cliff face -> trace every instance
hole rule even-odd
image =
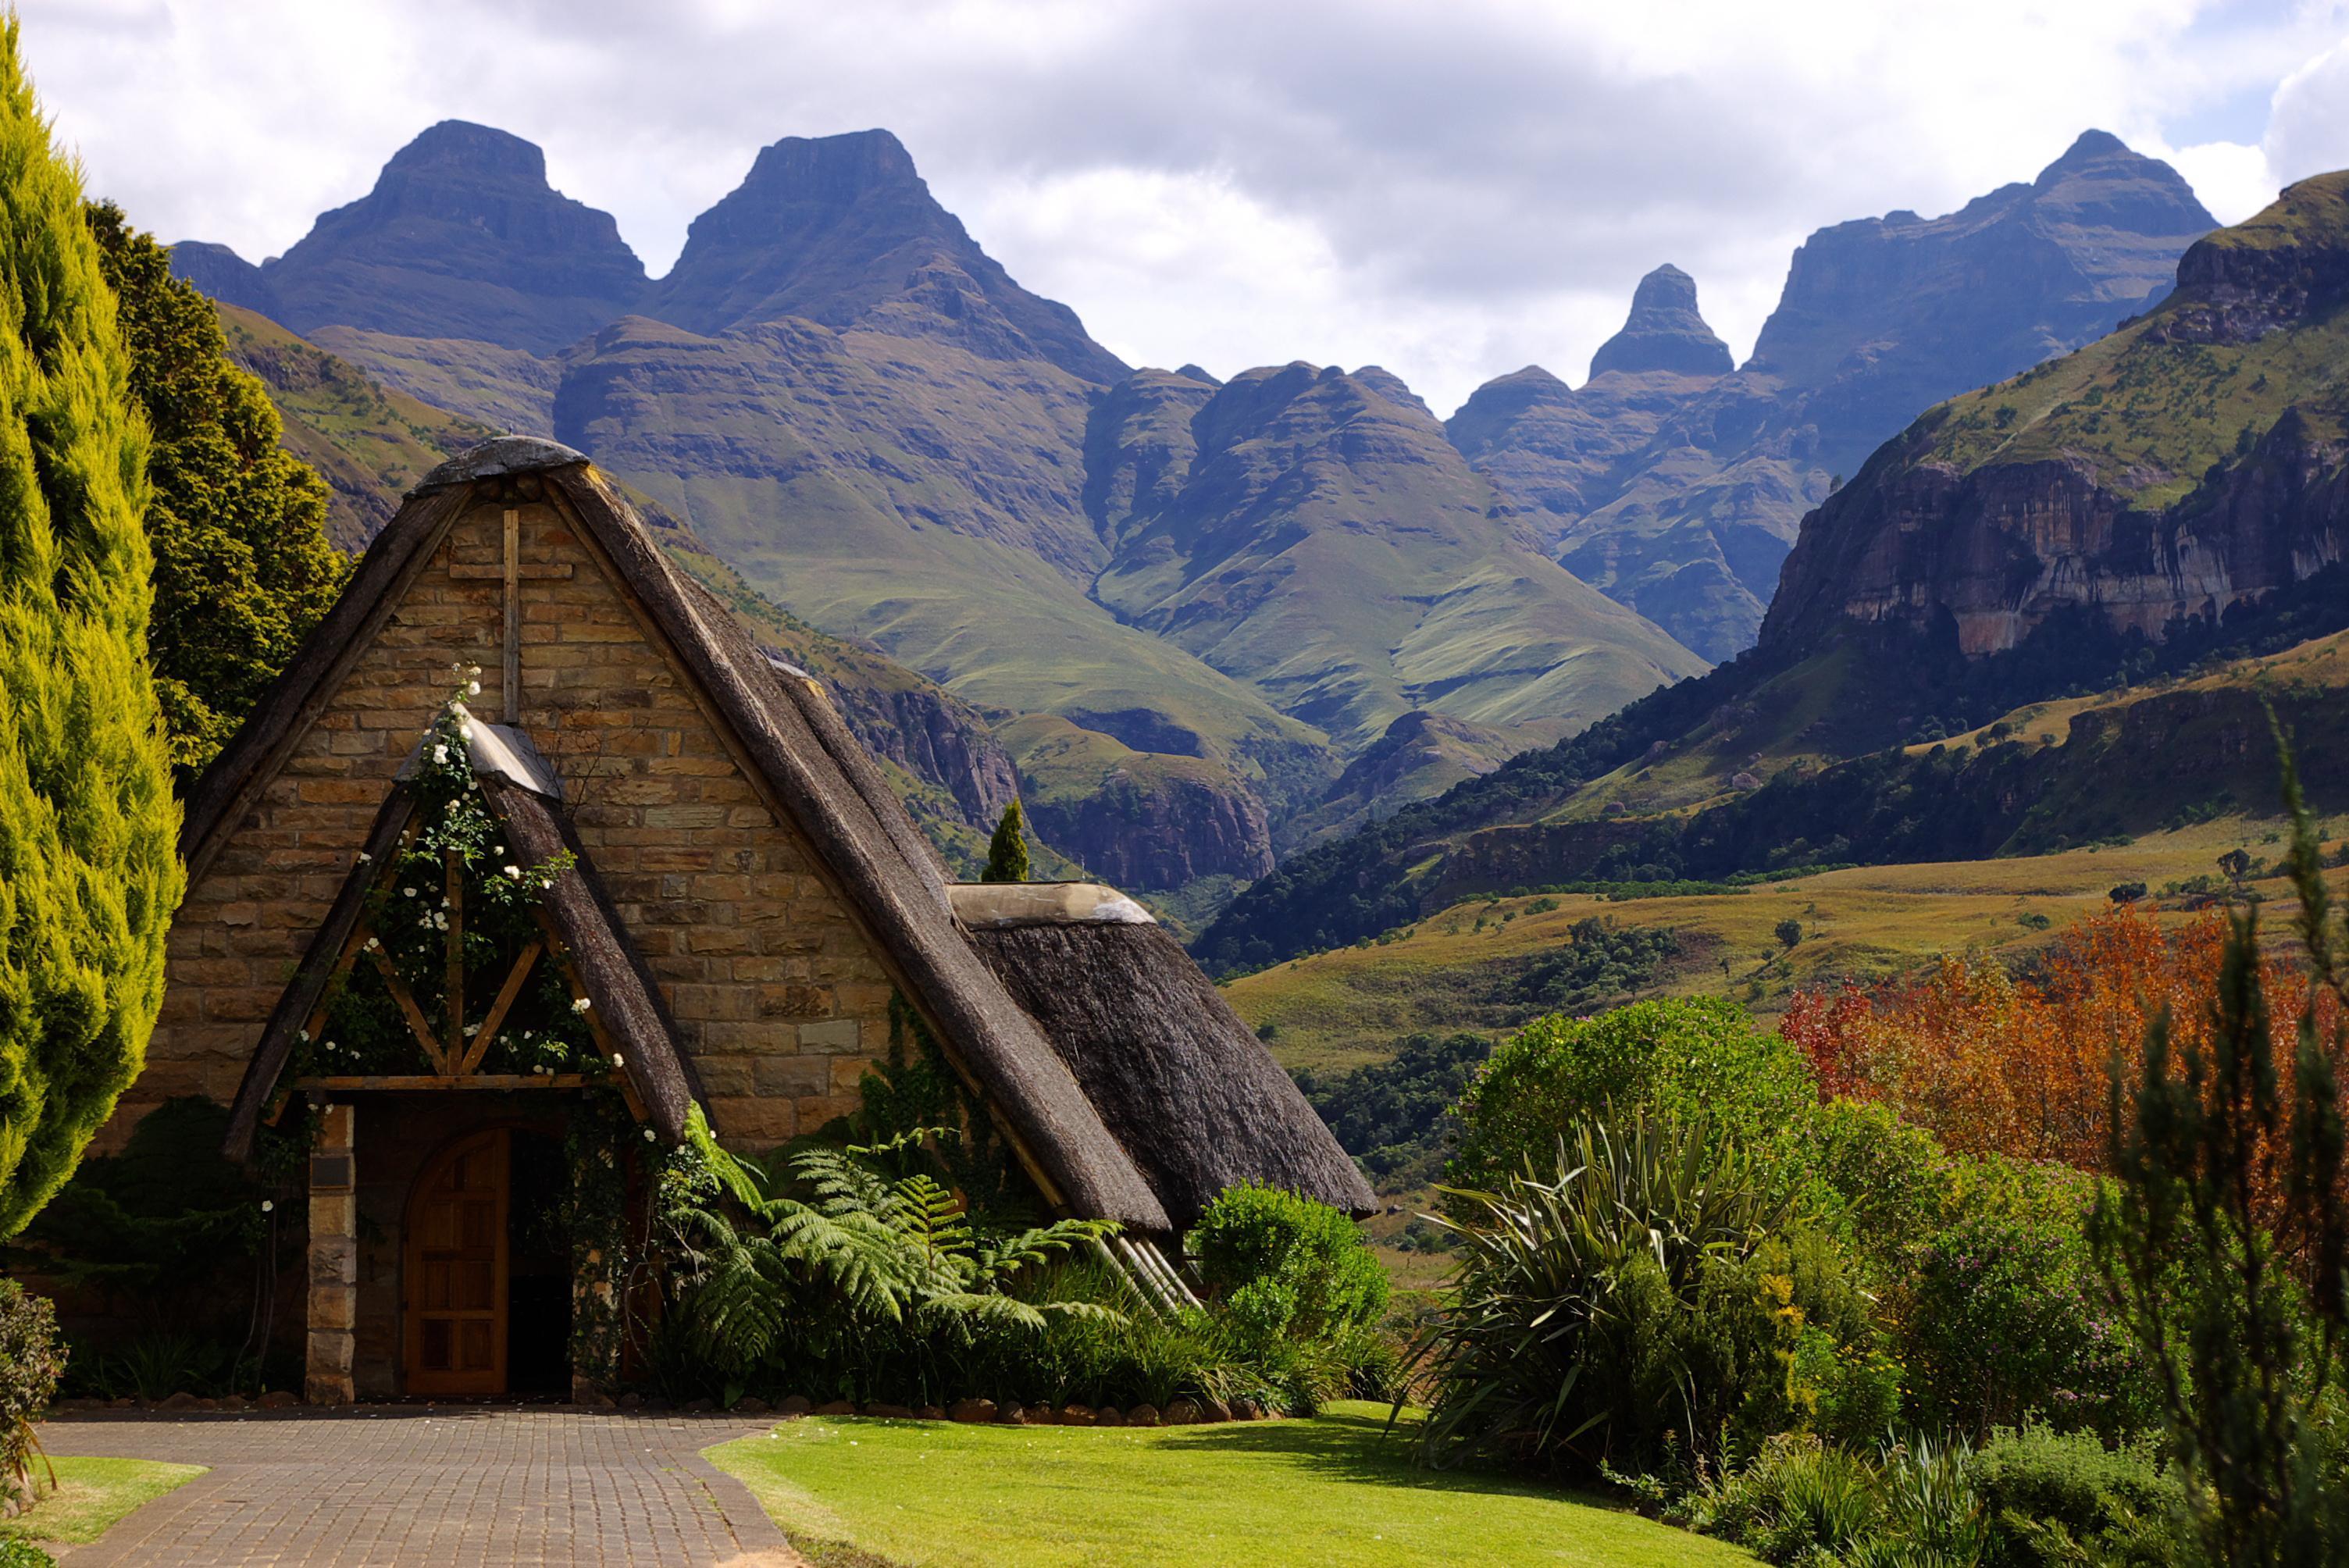
[[[1092,792],[1072,798],[1038,799],[1027,806],[1040,836],[1113,885],[1139,891],[1172,891],[1213,875],[1251,880],[1270,872],[1274,863],[1269,829],[1261,805],[1249,795],[1216,787],[1215,781],[1181,775],[1112,776]]]
[[[1686,448],[1654,449],[1661,434],[1730,373],[1729,354],[1699,315],[1694,282],[1668,264],[1640,281],[1626,326],[1594,355],[1589,380],[1576,389],[1535,366],[1481,387],[1446,425],[1446,434],[1478,473],[1516,503],[1553,555],[1574,574],[1642,614],[1707,660],[1728,659],[1750,641],[1749,592],[1740,583],[1739,566],[1754,552],[1734,519],[1712,526],[1653,518],[1652,508],[1622,505],[1628,476],[1645,466],[1648,483],[1675,485],[1701,480],[1706,469]],[[1741,480],[1746,492],[1770,500],[1768,490]]]
[[[1753,643],[1803,515],[1923,408],[2091,341],[2164,292],[2178,255],[2214,222],[2174,170],[2091,130],[2031,182],[2008,185],[1938,219],[1904,211],[1821,229],[1795,253],[1783,294],[1743,369],[1627,397],[1604,385],[1630,364],[1684,377],[1713,359],[1634,355],[1642,308],[1594,363],[1591,382],[1576,393],[1578,438],[1559,454],[1555,416],[1495,433],[1464,407],[1452,432],[1480,469],[1516,500],[1539,511],[1560,560],[1710,658],[1723,660]],[[1686,345],[1702,330],[1692,293],[1671,342]]]
[[[1939,407],[1875,457],[1858,480],[1807,520],[1761,637],[1765,647],[1799,651],[1820,643],[1841,623],[1903,622],[1929,631],[1951,627],[1962,652],[1975,656],[2015,648],[2060,611],[2087,609],[2116,630],[2161,641],[2173,621],[2215,618],[2234,605],[2288,587],[2341,559],[2349,540],[2349,458],[2342,424],[2349,407],[2336,369],[2349,335],[2341,307],[2349,295],[2349,176],[2328,176],[2296,186],[2250,222],[2200,241],[2180,263],[2177,291],[2149,315],[2083,351]]]

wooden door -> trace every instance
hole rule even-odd
[[[511,1140],[508,1129],[494,1129],[464,1140],[436,1157],[420,1174],[409,1204],[405,1242],[406,1388],[410,1395],[493,1395],[506,1393],[509,1294],[508,1224]]]

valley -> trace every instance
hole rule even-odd
[[[2237,848],[2271,861],[2278,856],[2278,819],[2254,815],[2147,835],[2124,845],[2087,847],[2041,856],[1846,868],[1723,892],[1619,897],[1568,892],[1468,898],[1434,912],[1392,936],[1280,964],[1229,981],[1226,993],[1287,1068],[1340,1071],[1388,1058],[1406,1036],[1468,1031],[1496,1037],[1554,1008],[1526,995],[1525,980],[1538,961],[1576,946],[1583,922],[1671,934],[1679,951],[1637,983],[1592,996],[1588,1011],[1649,995],[1730,995],[1762,1017],[1775,1017],[1796,990],[1871,983],[1908,974],[1947,954],[1978,953],[2019,965],[2081,916],[2109,907],[2111,888],[2140,882],[2176,916],[2196,897],[2158,898],[2164,884],[2202,879],[2221,883],[2217,857]],[[2264,876],[2246,884],[2270,898],[2286,895],[2281,877]],[[1790,919],[1803,928],[1798,944],[1786,948],[1776,929]]]

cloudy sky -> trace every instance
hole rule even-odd
[[[2349,163],[2349,0],[21,0],[26,50],[47,107],[102,191],[165,239],[214,239],[257,261],[291,246],[318,211],[364,194],[386,157],[429,123],[454,116],[499,126],[543,144],[557,187],[612,213],[655,274],[673,261],[690,218],[736,185],[758,147],[777,138],[887,126],[905,141],[937,195],[1025,285],[1074,305],[1096,337],[1136,364],[1200,363],[1218,373],[1288,359],[1388,366],[1446,412],[1483,378],[1536,361],[1578,382],[1643,271],[1670,260],[1696,276],[1708,318],[1742,358],[1781,287],[1790,250],[1818,225],[1905,207],[1933,214],[2037,170],[2092,125],[2175,162],[2221,221],[2248,216],[2284,181]]]

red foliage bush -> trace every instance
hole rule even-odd
[[[1799,995],[1781,1022],[1781,1032],[1812,1063],[1823,1094],[1883,1103],[1960,1151],[2055,1161],[2094,1171],[2106,1164],[2113,1059],[2133,1072],[2148,1024],[2167,1006],[2180,1041],[2205,1037],[2226,933],[2225,917],[2213,912],[2167,933],[2151,914],[2126,905],[2085,918],[2050,946],[2036,971],[2016,978],[1993,958],[1950,957],[1921,977],[1866,990],[1856,985]],[[2292,1027],[2310,989],[2307,978],[2277,958],[2271,943],[2266,978],[2280,1036]],[[2324,1038],[2333,1038],[2337,1004],[2328,991],[2318,995]],[[2289,1068],[2293,1042],[2282,1037],[2274,1042],[2278,1062]]]

